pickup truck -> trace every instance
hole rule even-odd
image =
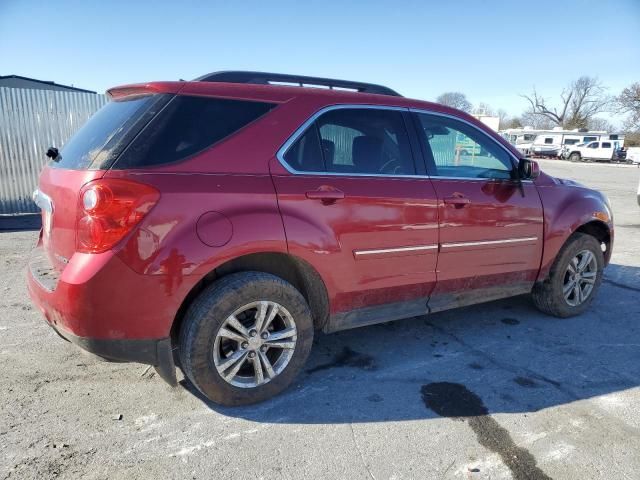
[[[562,150],[561,153],[562,158],[572,161],[588,160],[605,161],[611,161],[615,156],[615,147],[613,142],[605,141],[594,141],[592,142],[574,145],[565,145]]]

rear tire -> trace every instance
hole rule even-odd
[[[217,281],[203,291],[189,307],[180,331],[180,361],[185,375],[207,398],[222,405],[235,406],[261,402],[276,395],[288,387],[305,364],[311,349],[314,329],[310,308],[304,298],[295,287],[278,277],[260,272],[242,272],[229,275]]]
[[[604,264],[604,256],[599,242],[593,236],[581,233],[575,233],[567,241],[558,254],[551,268],[548,278],[543,282],[536,284],[531,292],[534,303],[538,309],[547,314],[562,318],[570,317],[581,314],[588,308],[596,294],[602,281]],[[578,268],[581,262],[586,262],[583,269]]]

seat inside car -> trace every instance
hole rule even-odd
[[[355,172],[360,173],[380,173],[380,169],[382,165],[383,143],[381,139],[371,136],[358,136],[353,139],[352,146],[352,159]]]

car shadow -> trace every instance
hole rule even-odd
[[[306,368],[291,387],[281,395],[261,404],[236,408],[222,407],[207,400],[187,381],[180,383],[216,412],[257,422],[292,423],[326,423],[400,421],[435,417],[449,411],[456,417],[495,413],[530,412],[629,389],[640,385],[640,267],[609,265],[598,297],[584,315],[567,319],[549,317],[536,310],[528,295],[455,310],[326,335],[318,334]]]

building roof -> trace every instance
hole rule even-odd
[[[46,81],[23,76],[17,75],[6,75],[4,76],[0,75],[0,80],[7,79],[11,79],[22,80],[39,83],[47,86],[56,88],[78,92],[91,93],[95,94],[98,92],[66,85],[58,84],[52,81]]]

